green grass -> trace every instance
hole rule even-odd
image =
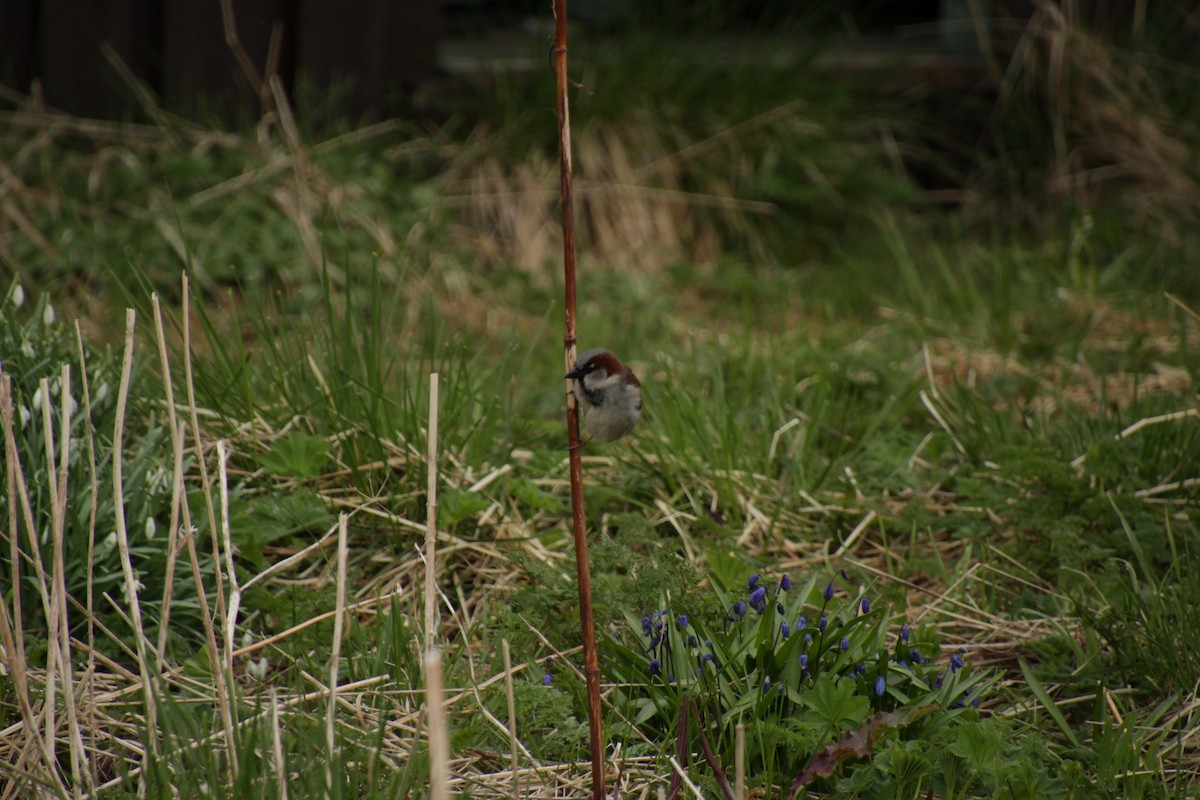
[[[179,126],[177,145],[108,136],[109,155],[50,136],[21,164],[29,218],[44,238],[14,235],[4,244],[0,356],[13,401],[6,407],[0,553],[7,624],[21,624],[0,676],[0,719],[8,729],[0,784],[19,796],[40,785],[53,798],[78,785],[105,797],[220,796],[426,797],[429,772],[420,651],[429,373],[440,374],[439,498],[441,625],[458,791],[480,797],[510,793],[509,740],[501,640],[511,643],[522,782],[580,794],[586,727],[567,492],[553,163],[541,89],[512,84],[505,101],[469,107],[435,136],[396,125],[291,153],[279,142]],[[927,210],[872,144],[878,127],[903,122],[845,87],[786,105],[815,78],[798,68],[790,81],[751,68],[667,73],[661,57],[638,48],[611,73],[638,89],[579,102],[581,346],[604,345],[626,357],[645,385],[646,416],[631,440],[585,450],[587,510],[604,678],[621,684],[609,692],[605,725],[631,792],[669,784],[680,694],[652,680],[628,623],[668,603],[715,632],[750,571],[821,586],[844,567],[847,592],[867,586],[883,632],[908,619],[919,641],[947,657],[958,649],[998,681],[977,713],[871,723],[859,696],[829,683],[797,690],[797,716],[770,717],[750,699],[699,697],[731,775],[732,723],[747,722],[763,796],[782,797],[798,771],[848,727],[879,733],[876,749],[808,787],[812,797],[1188,797],[1200,771],[1194,729],[1197,583],[1195,349],[1199,295],[1188,271],[1194,238],[1146,239],[1103,206],[1058,208],[1026,235]],[[73,412],[63,500],[55,501],[37,390],[70,364]],[[328,698],[339,515],[348,514],[347,613],[333,717]],[[139,311],[123,452],[113,453],[125,304]],[[149,663],[140,663],[126,598],[114,490],[120,490]],[[738,682],[794,673],[759,639]],[[217,576],[228,609],[233,581],[244,588],[231,653],[218,614]],[[163,297],[169,375],[161,369],[151,291]],[[69,702],[57,680],[65,633],[76,694]],[[174,442],[165,397],[170,386],[188,441]],[[50,696],[58,725],[51,750],[38,748]],[[696,756],[688,773],[710,793],[719,792],[710,769]],[[204,193],[242,174],[243,189],[212,201]],[[164,670],[143,693],[140,668],[156,672],[159,642]],[[69,319],[82,317],[85,374]],[[658,115],[649,102],[665,92],[676,100]],[[191,276],[187,316],[178,276]],[[662,86],[636,80],[660,71]]]

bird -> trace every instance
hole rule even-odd
[[[602,348],[592,348],[581,353],[565,377],[574,381],[573,391],[580,406],[589,438],[607,442],[615,441],[628,434],[636,427],[642,412],[642,392],[640,383],[634,373],[611,352]]]

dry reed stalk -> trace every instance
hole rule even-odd
[[[89,382],[87,378],[86,361],[80,322],[77,318],[74,326],[80,371],[82,378],[83,405],[88,458],[88,473],[90,477],[91,498],[89,506],[87,564],[94,564],[96,519],[98,512],[99,488],[96,464],[95,442]],[[93,613],[94,603],[94,571],[88,568],[86,580],[85,614],[87,618],[87,655],[86,684],[82,691],[85,697],[91,698],[95,697],[95,677],[96,669]],[[89,702],[87,708],[89,742],[91,752],[97,752],[97,727],[95,715],[95,703]],[[98,780],[95,759],[90,759],[88,776],[89,786],[94,788]]]
[[[436,522],[438,465],[437,461],[438,445],[438,428],[439,378],[438,373],[431,373],[429,389],[430,394],[429,407],[427,463],[426,530],[424,555],[425,563],[424,590],[425,652],[430,652],[433,648],[437,632],[436,577],[436,547],[437,527]]]
[[[164,654],[166,650],[178,546],[179,507],[182,502],[186,502],[183,480],[183,446],[180,427],[176,415],[170,367],[158,293],[153,293],[151,297],[158,348],[173,455],[172,494],[163,595],[157,644],[157,670],[160,674],[165,671]]]
[[[30,701],[30,680],[23,639],[19,585],[19,566],[22,555],[19,544],[16,524],[17,518],[16,510],[18,498],[27,505],[27,490],[23,483],[13,430],[13,408],[11,379],[0,372],[0,418],[3,422],[6,454],[8,499],[10,514],[9,541],[13,580],[10,591],[14,599],[14,614],[10,621],[6,603],[0,602],[0,640],[4,646],[5,665],[15,688],[23,727],[26,733],[26,754],[31,747],[36,749],[44,776],[29,776],[30,782],[49,783],[66,795],[66,786],[58,770],[52,742],[48,743],[38,732],[37,716]]]
[[[338,682],[341,647],[346,607],[346,591],[348,548],[348,516],[342,513],[339,518],[336,575],[336,613],[330,659],[330,676],[326,725],[326,783],[327,797],[333,798],[333,768],[336,761],[336,748],[335,729],[339,687]]]
[[[223,629],[225,650],[224,655],[225,662],[224,667],[232,678],[234,668],[233,653],[235,649],[237,619],[241,600],[241,589],[238,584],[234,562],[229,510],[228,477],[228,449],[226,440],[222,439],[217,442],[218,466],[218,483],[220,502],[220,508],[222,547],[230,590],[230,595],[227,607],[227,615]]]
[[[504,669],[506,698],[508,710],[508,726],[510,742],[512,781],[512,792],[513,800],[518,800],[520,793],[520,783],[518,775],[519,764],[517,748],[518,739],[517,734],[516,708],[514,694],[512,675],[512,665],[510,647],[508,639],[502,639],[502,650]]]
[[[54,544],[51,593],[55,616],[50,627],[52,638],[57,633],[56,643],[64,690],[63,697],[67,720],[72,785],[76,797],[82,796],[84,768],[88,761],[84,747],[75,692],[75,683],[71,657],[69,617],[68,613],[69,597],[66,586],[65,546],[68,482],[67,478],[71,440],[71,407],[72,401],[70,367],[63,363],[60,375],[59,455],[57,476],[53,478],[52,487],[55,497],[51,507],[52,529]],[[52,428],[47,425],[45,435],[48,452],[53,450]],[[48,417],[50,403],[47,396],[44,417]],[[89,786],[94,789],[89,770],[87,774]]]
[[[279,718],[279,712],[276,688],[271,687],[269,694],[270,722],[272,734],[272,744],[271,748],[272,760],[272,768],[279,786],[278,800],[288,800],[287,771],[284,756]]]
[[[231,778],[236,773],[238,761],[233,713],[230,695],[233,690],[232,675],[227,676],[222,668],[214,621],[207,602],[207,596],[195,541],[195,529],[192,523],[189,506],[185,501],[181,507],[190,564],[197,592],[202,624],[206,639],[210,670],[214,678],[217,705],[222,719],[227,761]],[[190,343],[190,297],[187,273],[182,276],[182,306],[183,352],[188,404],[196,455],[215,549],[216,541],[215,514],[212,506],[211,487],[205,464],[198,410],[195,399]],[[223,620],[225,615],[219,552],[214,552],[217,610],[219,619]],[[177,437],[181,448],[185,439],[185,425],[181,423]]]
[[[569,472],[571,486],[572,522],[585,665],[593,800],[602,800],[605,796],[604,754],[605,750],[600,691],[600,671],[595,639],[595,628],[584,507],[579,412],[569,378],[566,383]],[[566,0],[554,0],[555,38],[553,57],[556,80],[556,105],[559,141],[565,303],[564,336],[565,371],[570,371],[576,357],[576,261],[572,183],[571,133],[568,97],[567,44],[567,17]]]
[[[449,739],[444,701],[444,690],[441,651],[435,648],[426,652],[423,661],[426,690],[427,726],[429,741],[430,773],[430,800],[449,800]]]
[[[124,426],[134,352],[136,312],[127,308],[125,344],[117,401],[113,443],[113,473],[116,535],[118,548],[125,584],[125,598],[128,606],[135,642],[138,666],[146,712],[146,727],[149,746],[144,755],[144,759],[158,756],[157,710],[155,692],[157,682],[153,679],[147,659],[147,643],[142,620],[137,591],[137,577],[133,569],[124,509],[123,456]]]

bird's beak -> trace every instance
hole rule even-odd
[[[573,369],[564,376],[565,378],[570,379],[577,379],[580,375],[580,371],[577,369]]]

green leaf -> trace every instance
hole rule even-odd
[[[533,508],[553,512],[557,512],[563,508],[564,504],[561,498],[538,487],[532,480],[522,477],[509,482],[510,492],[522,503]]]
[[[869,700],[861,695],[855,695],[855,683],[849,680],[840,680],[823,673],[817,680],[811,691],[804,696],[804,702],[808,710],[804,719],[828,737],[835,735],[852,726],[862,723],[869,713]]]
[[[438,497],[438,520],[441,525],[452,525],[487,508],[490,504],[489,500],[478,493],[462,491],[449,491]]]
[[[268,450],[260,456],[259,462],[262,468],[272,474],[300,478],[309,478],[320,475],[327,461],[330,445],[325,439],[295,432],[276,440]]]

